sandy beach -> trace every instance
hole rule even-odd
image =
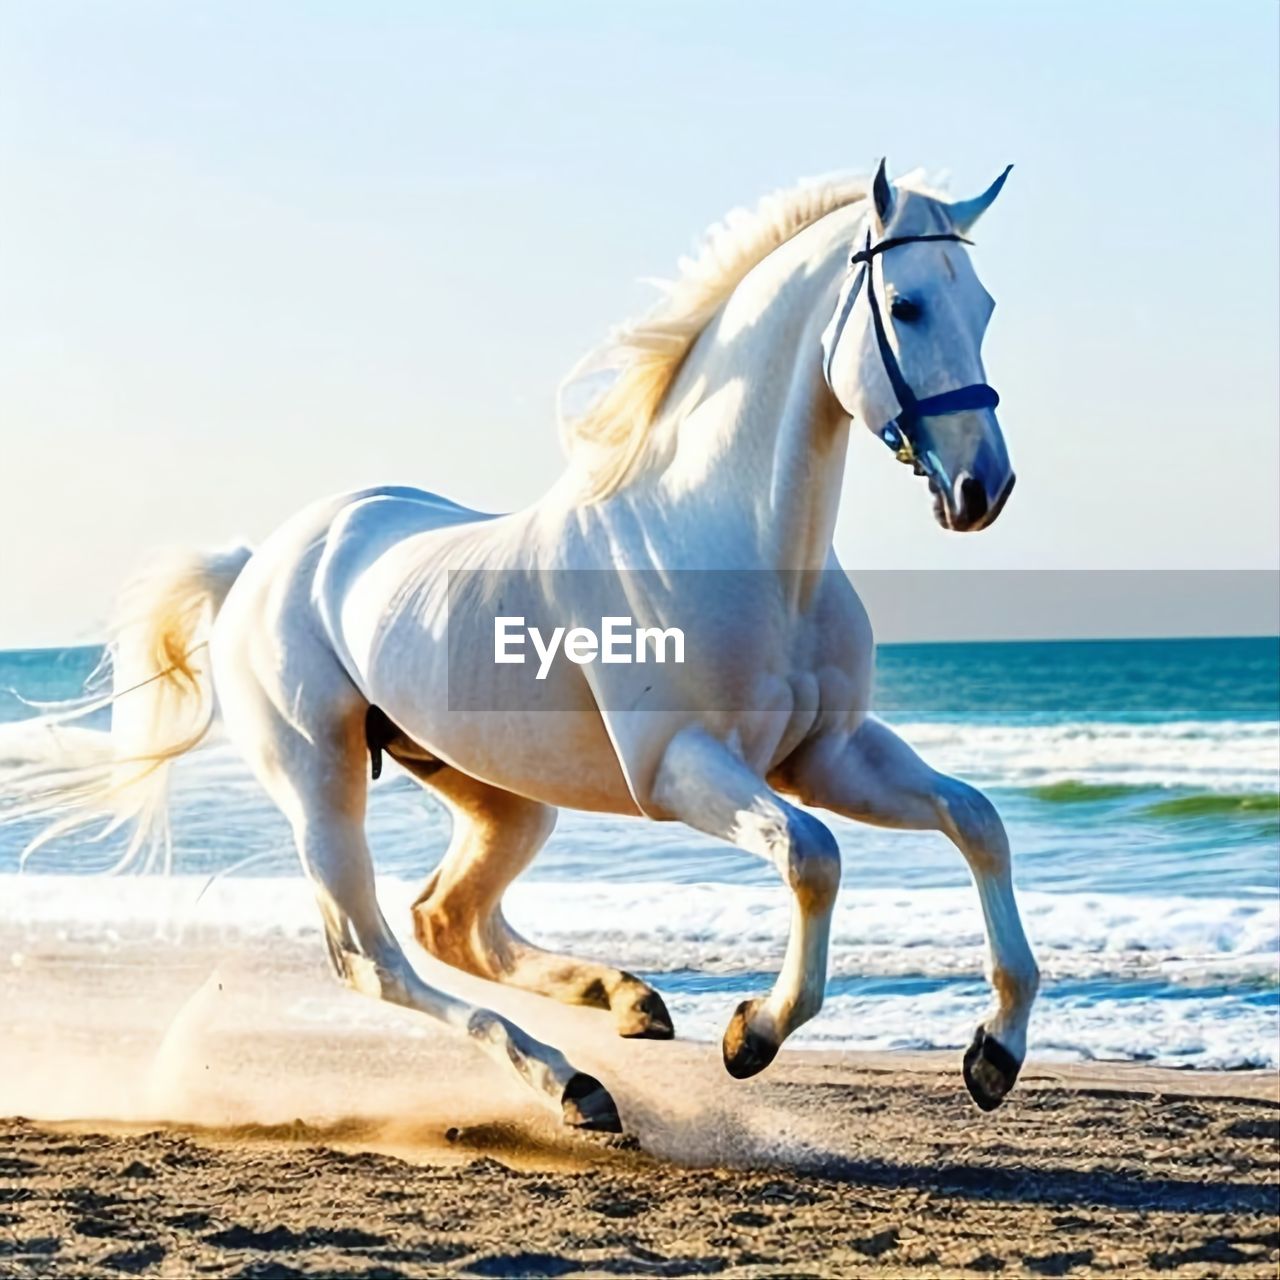
[[[452,1126],[361,1120],[216,1129],[4,1122],[0,1169],[0,1275],[414,1276],[433,1275],[878,1275],[917,1274],[1273,1276],[1277,1265],[1278,1112],[1274,1078],[1177,1075],[1137,1070],[1030,1069],[1023,1089],[997,1117],[982,1117],[964,1100],[953,1073],[910,1060],[805,1062],[794,1057],[749,1092],[739,1131],[728,1106],[716,1112],[714,1130],[685,1136],[707,1142],[705,1165],[649,1152],[644,1139],[613,1145],[568,1137],[520,1118]]]
[[[1133,1066],[1028,1064],[1018,1089],[1001,1111],[983,1116],[964,1095],[956,1054],[784,1054],[762,1078],[731,1081],[712,1045],[618,1041],[599,1015],[502,992],[500,1003],[610,1084],[630,1135],[620,1141],[567,1134],[495,1065],[412,1016],[335,989],[312,946],[280,941],[231,955],[193,935],[160,966],[151,945],[117,945],[110,964],[90,964],[73,938],[14,952],[0,979],[8,1033],[0,1050],[0,1108],[8,1115],[0,1145],[0,1276],[102,1276],[749,1275],[1274,1275],[1280,1254],[1280,1099],[1274,1074],[1178,1072]]]

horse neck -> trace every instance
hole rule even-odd
[[[687,503],[698,513],[719,513],[752,546],[749,555],[764,566],[792,570],[823,568],[828,559],[838,508],[848,437],[848,422],[822,377],[820,341],[844,273],[856,214],[844,209],[786,243],[746,277],[696,343],[667,399],[667,408],[655,424],[652,454],[657,464],[639,484],[642,489],[657,489],[666,508]]]

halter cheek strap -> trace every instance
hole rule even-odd
[[[918,471],[937,472],[942,469],[930,452],[921,453],[920,419],[996,407],[1000,402],[995,389],[984,383],[967,385],[921,399],[917,398],[904,376],[888,337],[874,282],[874,258],[894,248],[911,243],[942,241],[973,243],[956,233],[944,233],[891,237],[872,245],[869,229],[865,247],[851,256],[851,265],[859,265],[861,269],[850,290],[835,325],[824,363],[824,374],[830,386],[832,362],[845,326],[864,283],[881,361],[900,407],[898,415],[879,430],[881,437],[895,453],[899,461],[915,466]]]

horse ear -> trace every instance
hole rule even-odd
[[[873,202],[877,217],[882,227],[886,226],[892,217],[894,202],[894,194],[893,189],[887,178],[886,169],[886,159],[882,158],[877,168],[872,187]]]
[[[1009,164],[983,194],[973,199],[951,203],[947,206],[952,221],[957,231],[964,235],[992,203],[1002,188],[1013,165]]]

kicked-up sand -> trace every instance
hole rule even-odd
[[[283,936],[224,953],[217,938],[188,935],[177,948],[149,939],[115,939],[108,951],[72,937],[5,939],[0,980],[0,1113],[16,1117],[0,1123],[0,1276],[541,1276],[974,1275],[1276,1276],[1280,1255],[1280,1099],[1273,1073],[1190,1074],[1135,1066],[1030,1064],[1002,1110],[983,1116],[966,1098],[956,1054],[834,1055],[784,1053],[765,1075],[745,1083],[727,1077],[715,1046],[618,1041],[602,1015],[501,991],[497,1003],[611,1087],[629,1131],[622,1141],[567,1132],[497,1065],[420,1018],[338,990],[311,946]],[[450,977],[472,997],[494,989]]]

